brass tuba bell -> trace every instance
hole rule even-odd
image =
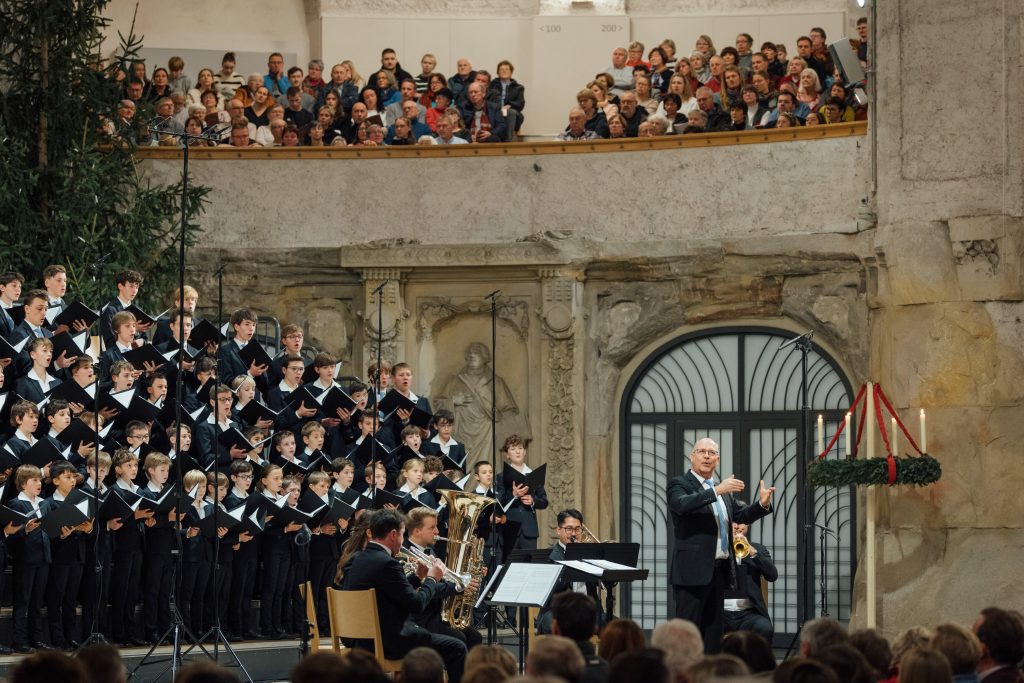
[[[735,537],[733,543],[733,548],[736,559],[743,560],[750,554],[750,545],[748,540],[744,537],[740,535]]]

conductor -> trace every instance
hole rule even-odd
[[[682,476],[674,477],[668,484],[667,499],[674,526],[675,549],[670,572],[676,606],[676,616],[694,622],[702,632],[706,653],[719,653],[724,627],[724,590],[736,586],[736,565],[733,551],[732,522],[749,524],[772,512],[771,499],[776,487],[766,488],[762,479],[759,486],[758,503],[748,506],[735,499],[733,494],[743,491],[746,485],[731,474],[716,485],[713,476],[720,459],[718,446],[711,438],[702,438],[696,442],[690,455],[691,469]]]

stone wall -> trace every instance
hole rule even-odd
[[[1022,149],[1022,9],[1019,3],[990,3],[983,12],[954,1],[878,3],[879,88],[877,231],[869,276],[871,368],[907,416],[920,405],[928,410],[929,449],[943,464],[943,478],[937,485],[918,490],[890,489],[879,494],[879,623],[889,635],[914,623],[971,622],[979,609],[989,604],[1017,607],[1024,599],[1015,571],[1024,559],[1024,536],[1014,502],[1023,484],[1021,452],[1024,393],[1018,380],[1024,371],[1024,273],[1020,264],[1024,249]],[[932,59],[935,45],[944,45],[945,59],[970,54],[970,47],[947,39],[953,34],[973,36],[970,42],[999,57],[987,78],[954,84],[955,76]],[[954,107],[922,117],[915,115],[921,96],[954,90],[967,107]],[[862,594],[857,619],[863,618]]]

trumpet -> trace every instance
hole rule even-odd
[[[738,535],[734,538],[733,545],[733,549],[737,559],[742,560],[748,556],[750,552],[750,545],[748,540],[742,535]]]
[[[408,571],[410,565],[415,562],[429,568],[433,566],[434,562],[437,558],[427,554],[414,547],[406,548],[402,547],[396,556],[406,562],[406,574],[412,573]],[[469,574],[459,574],[446,567],[445,567],[443,576],[444,580],[454,583],[459,591],[464,591],[473,577]]]

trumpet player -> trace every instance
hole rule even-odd
[[[442,610],[444,598],[454,592],[456,587],[445,581],[446,589],[443,593],[439,591],[423,611],[411,617],[412,621],[431,632],[455,638],[464,643],[468,649],[480,644],[482,640],[480,633],[471,626],[463,630],[454,628],[442,620]],[[411,510],[407,516],[407,539],[402,547],[408,548],[413,547],[427,554],[436,556],[435,545],[439,530],[437,512],[426,507],[419,507]],[[478,588],[478,581],[474,578],[470,583],[470,589]]]
[[[772,643],[773,627],[761,588],[761,578],[773,583],[778,577],[778,572],[766,547],[749,539],[749,525],[732,522],[734,552],[736,561],[736,589],[725,589],[724,610],[724,632],[744,630],[753,631],[764,637],[768,643]]]
[[[549,558],[551,562],[565,560],[566,546],[578,542],[583,532],[583,514],[578,510],[570,508],[560,511],[557,516],[557,522],[556,533],[559,541],[550,550]],[[558,594],[571,591],[588,595],[600,606],[600,600],[598,594],[598,581],[570,581],[560,578],[552,590],[550,601]],[[549,604],[540,610],[536,619],[536,629],[538,633],[543,635],[552,633],[552,613]]]
[[[412,621],[410,616],[423,612],[436,597],[445,595],[454,586],[442,580],[445,572],[445,565],[438,559],[429,567],[418,566],[414,575],[407,577],[402,564],[396,557],[403,545],[406,524],[404,515],[394,510],[381,510],[372,514],[368,522],[369,541],[364,549],[355,553],[345,566],[342,581],[342,590],[358,590],[375,589],[384,656],[390,659],[401,659],[414,647],[427,646],[438,652],[444,662],[450,683],[459,683],[462,677],[467,649],[465,644],[456,638],[430,632]],[[354,646],[372,648],[372,645],[356,642]]]

